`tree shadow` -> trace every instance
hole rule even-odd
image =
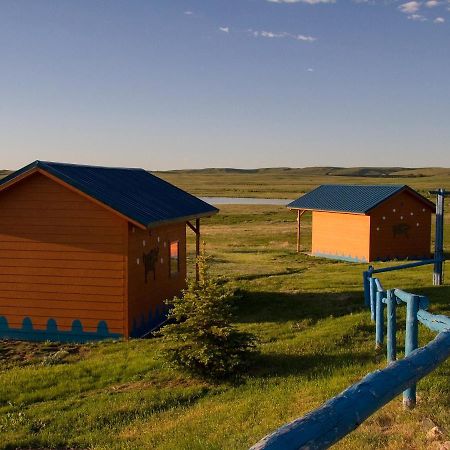
[[[450,286],[446,285],[442,286],[435,286],[422,288],[412,289],[412,293],[419,294],[427,296],[430,302],[430,310],[438,314],[450,315]]]
[[[366,310],[364,303],[363,294],[359,292],[319,293],[304,292],[300,293],[286,293],[262,291],[255,291],[239,290],[236,295],[236,321],[240,323],[252,323],[297,321],[308,319],[315,321],[329,317],[339,317],[359,312]]]
[[[293,375],[301,375],[310,378],[318,379],[319,378],[328,377],[337,370],[341,368],[358,365],[363,366],[370,362],[379,363],[384,356],[369,352],[355,352],[357,351],[334,354],[317,353],[311,354],[298,355],[275,353],[258,355],[255,362],[254,369],[250,374],[256,377],[266,378],[271,377],[283,377]]]

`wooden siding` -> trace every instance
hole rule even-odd
[[[385,260],[397,258],[401,259],[408,258],[429,258],[431,254],[431,217],[433,212],[416,197],[407,192],[402,192],[384,202],[371,212],[371,260]]]
[[[0,196],[0,315],[6,318],[10,327],[21,327],[24,318],[29,317],[35,329],[45,329],[48,319],[55,319],[59,330],[70,330],[73,320],[80,320],[85,331],[96,331],[99,321],[105,321],[110,332],[125,334],[124,311],[126,276],[126,222],[105,209],[41,174],[36,173],[2,192]]]
[[[137,336],[141,335],[162,320],[162,314],[166,308],[164,301],[178,295],[185,286],[186,272],[186,227],[185,222],[167,225],[149,230],[142,230],[129,224],[128,263],[128,298],[129,308],[128,315],[130,334]],[[170,241],[179,241],[179,271],[176,275],[170,276]],[[147,255],[158,248],[158,254],[155,265],[155,274],[148,270],[146,282],[143,254]]]
[[[352,260],[369,261],[370,221],[370,217],[363,215],[351,214],[317,211],[313,211],[312,216],[312,254],[320,256],[327,256]]]

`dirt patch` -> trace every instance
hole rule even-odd
[[[71,362],[80,359],[88,350],[85,346],[78,344],[62,344],[51,342],[32,342],[8,340],[0,340],[0,366],[4,369],[8,369],[14,367],[18,367],[36,364],[49,365],[66,362]]]

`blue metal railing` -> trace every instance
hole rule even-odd
[[[416,402],[416,383],[443,363],[450,355],[450,317],[432,314],[426,311],[430,302],[426,297],[405,292],[398,289],[384,290],[378,279],[370,277],[369,298],[372,314],[376,322],[376,332],[375,343],[377,348],[382,348],[384,340],[384,311],[386,305],[387,351],[388,367],[373,372],[317,409],[302,417],[283,426],[253,446],[251,450],[275,450],[320,449],[327,448],[354,430],[367,418],[402,392],[404,407],[413,408]],[[406,304],[407,311],[405,345],[405,358],[397,362],[397,322],[396,318],[397,306]],[[418,325],[419,321],[428,328],[439,333],[436,338],[422,348],[418,348]]]

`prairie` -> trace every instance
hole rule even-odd
[[[80,345],[35,344],[0,341],[0,448],[161,449],[245,449],[282,424],[304,414],[373,370],[386,366],[385,355],[374,351],[374,327],[364,306],[360,274],[367,266],[316,258],[295,252],[295,215],[281,206],[241,206],[224,205],[219,215],[204,221],[202,229],[213,272],[236,290],[235,326],[257,335],[261,352],[251,370],[240,383],[210,383],[168,368],[159,356],[163,345],[158,338]],[[450,440],[450,361],[419,383],[417,409],[405,412],[398,397],[335,446],[340,449],[424,449],[438,444],[427,441],[426,434],[435,423],[445,431],[444,440]],[[324,182],[380,182],[380,178],[319,175],[296,177],[279,170],[272,173],[162,173],[170,181],[198,195],[274,197],[293,198],[303,190]],[[432,287],[430,266],[382,275],[385,288],[397,287],[430,296],[432,311],[450,315],[450,286]],[[431,188],[450,185],[449,176],[433,172],[432,176],[391,178],[387,181],[406,183],[424,192]],[[301,250],[309,249],[309,219],[305,217]],[[435,335],[420,327],[420,341],[423,346]],[[191,238],[189,265],[193,268],[193,242]],[[446,237],[450,231],[450,216],[446,215]],[[403,349],[404,335],[399,334],[400,353]],[[398,327],[404,329],[403,314]]]

